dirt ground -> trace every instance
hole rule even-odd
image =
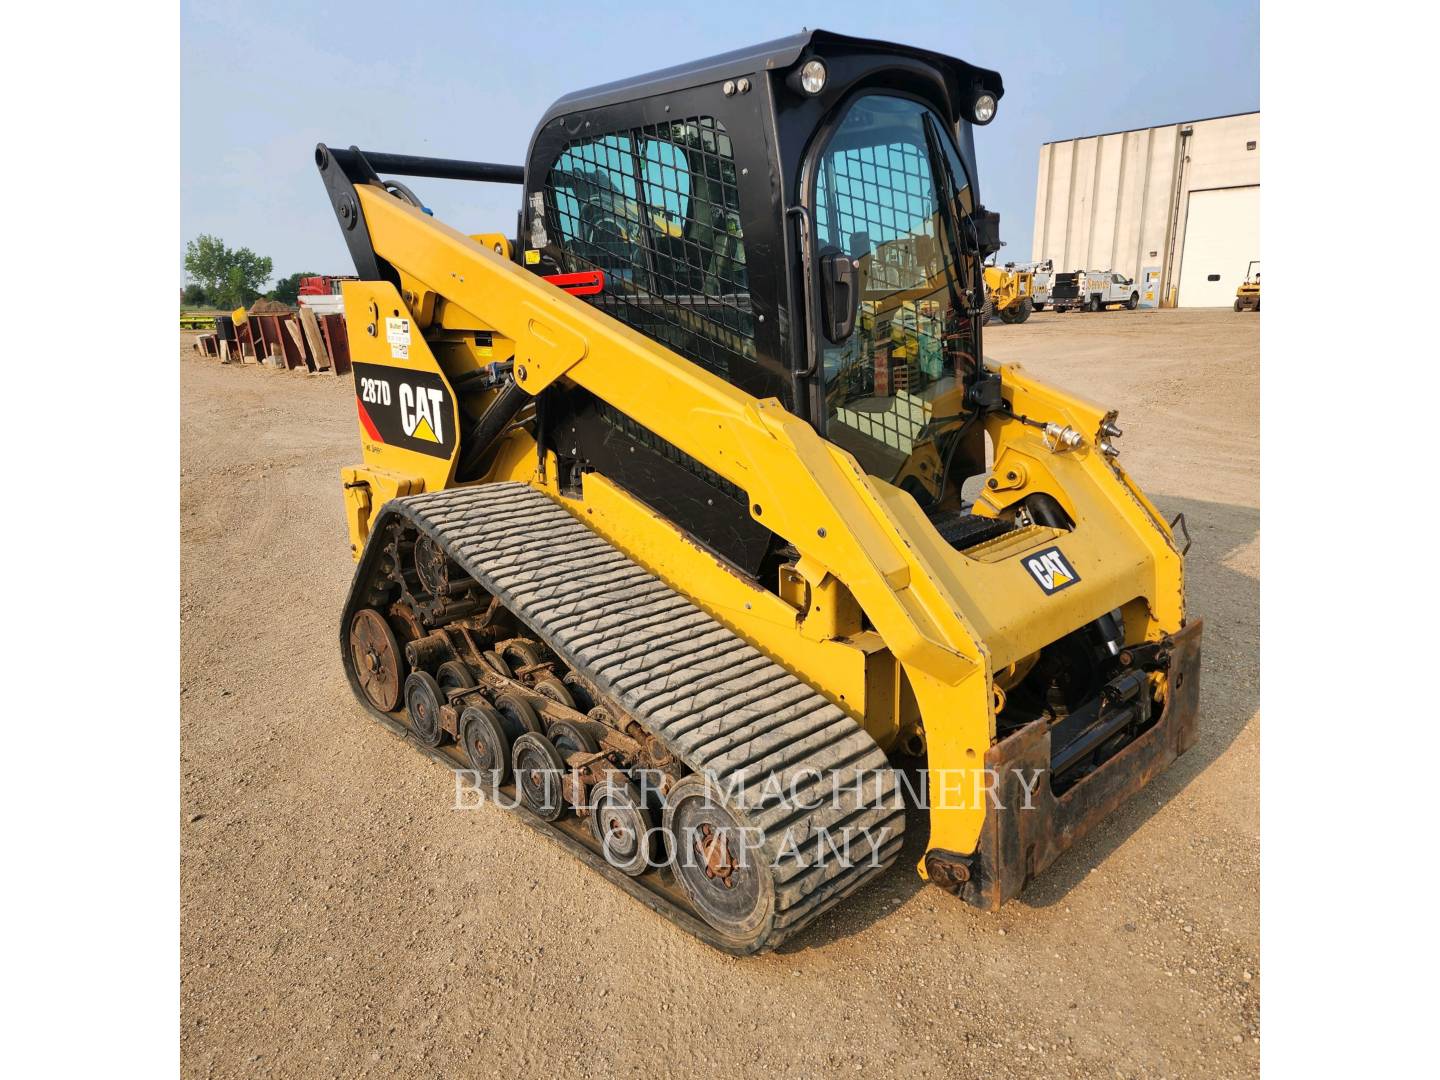
[[[1167,515],[1185,511],[1195,543],[1188,561],[1190,610],[1207,621],[1200,743],[998,914],[981,914],[914,876],[925,829],[912,821],[909,849],[884,879],[820,919],[777,955],[732,960],[687,937],[499,809],[455,811],[452,777],[373,723],[352,699],[340,668],[337,621],[351,570],[337,470],[360,455],[349,380],[217,365],[182,343],[181,1043],[185,1076],[676,1076],[742,1071],[748,1075],[1247,1076],[1259,1071],[1258,316],[1222,310],[1037,315],[1023,326],[992,326],[986,351],[1120,409],[1122,460]]]

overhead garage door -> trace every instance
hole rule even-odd
[[[1257,186],[1195,191],[1189,193],[1177,302],[1179,307],[1207,307],[1232,306],[1237,287],[1243,281],[1250,261],[1259,259],[1259,190]]]

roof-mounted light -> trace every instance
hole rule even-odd
[[[800,87],[806,93],[812,95],[819,94],[825,86],[828,74],[825,64],[820,59],[813,59],[806,62],[800,70]]]
[[[997,105],[996,99],[991,93],[981,93],[975,98],[972,109],[973,120],[980,125],[988,124],[995,116]]]

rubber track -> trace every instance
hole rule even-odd
[[[902,844],[904,821],[895,774],[871,737],[845,713],[608,542],[544,493],[520,482],[453,489],[391,500],[371,528],[375,538],[399,515],[436,540],[451,557],[521,619],[567,663],[590,678],[693,770],[724,786],[744,776],[734,808],[767,833],[759,854],[774,861],[775,903],[771,925],[745,951],[766,951],[893,864]],[[838,859],[821,830],[851,841],[848,859]],[[776,798],[777,789],[790,793],[792,782],[807,808]],[[843,794],[831,799],[832,781]]]

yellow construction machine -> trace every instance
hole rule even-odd
[[[999,316],[1002,322],[1009,324],[1024,323],[1034,309],[1033,294],[1033,271],[1021,270],[1011,265],[1002,268],[987,264],[984,268],[984,278],[988,304],[988,310]]]
[[[1247,267],[1246,277],[1243,283],[1237,287],[1234,309],[1237,313],[1247,310],[1260,311],[1260,282],[1259,261],[1251,261]]]
[[[922,877],[987,910],[999,906],[1195,741],[1201,624],[1185,615],[1181,548],[1168,524],[1118,462],[1116,413],[983,358],[984,259],[1000,248],[998,216],[981,205],[972,127],[992,121],[1003,90],[1000,75],[935,52],[814,31],[563,97],[539,121],[523,167],[317,146],[316,161],[360,277],[343,285],[363,460],[341,473],[356,572],[339,631],[352,690],[375,718],[456,773],[464,792],[510,808],[646,905],[716,946],[741,955],[773,948],[908,853]],[[523,188],[517,234],[458,232],[423,207],[416,176],[515,184]]]

